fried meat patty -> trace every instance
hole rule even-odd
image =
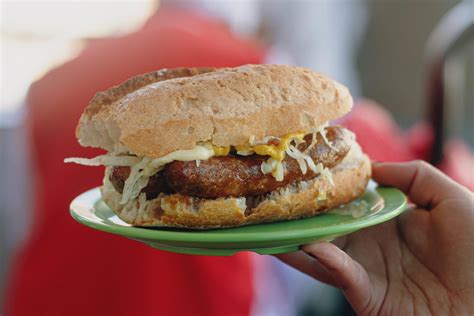
[[[151,177],[148,184],[142,191],[146,193],[147,199],[154,199],[160,192],[169,193],[176,192],[185,195],[206,198],[249,196],[265,194],[295,181],[308,180],[318,175],[308,168],[306,175],[302,173],[297,161],[287,155],[282,162],[284,167],[284,177],[283,181],[278,181],[270,174],[263,174],[261,170],[261,164],[268,159],[268,156],[253,155],[245,156],[230,154],[231,155],[212,157],[199,163],[199,167],[194,160],[189,162],[174,161],[166,165],[164,169]],[[351,140],[349,132],[340,126],[331,126],[326,128],[326,137],[329,142],[329,145],[318,132],[316,143],[307,153],[313,160],[315,164],[321,163],[325,168],[333,168],[349,153]],[[110,179],[114,187],[118,192],[122,193],[125,180],[129,177],[130,167],[114,167],[111,174]],[[296,147],[302,152],[312,143],[312,135],[306,135],[303,142]]]

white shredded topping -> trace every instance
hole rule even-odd
[[[278,181],[282,181],[284,178],[284,171],[283,164],[277,160],[276,167],[272,172],[272,176]]]
[[[264,145],[268,144],[271,140],[278,139],[280,138],[273,136],[267,136],[261,139],[257,140],[256,140],[254,136],[252,140],[251,138],[251,142],[249,141],[251,146],[260,145]]]
[[[325,191],[321,189],[319,189],[318,192],[317,201],[320,202],[327,200],[327,196]]]
[[[317,163],[319,164],[316,166],[321,177],[323,178],[330,183],[331,186],[334,186],[334,182],[333,179],[332,174],[329,169],[324,167],[321,163]]]
[[[303,174],[306,174],[308,168],[316,174],[320,174],[320,176],[324,178],[332,185],[334,185],[332,174],[329,169],[324,167],[322,163],[315,164],[312,158],[308,155],[299,151],[296,147],[291,145],[287,150],[286,153],[291,157],[297,161],[301,170]]]
[[[249,139],[249,144],[252,144],[250,145],[254,144],[255,140],[255,135],[251,135]]]
[[[312,140],[310,145],[305,149],[303,153],[306,154],[316,145],[317,141],[317,134],[318,133],[314,132],[312,134]]]
[[[132,167],[128,178],[125,183],[121,203],[124,204],[129,200],[136,198],[140,192],[148,183],[149,177],[157,173],[168,163],[175,161],[187,161],[206,160],[215,155],[211,146],[203,145],[197,145],[194,149],[186,150],[178,150],[162,157],[151,160],[150,158],[143,158],[141,162]],[[127,185],[130,179],[130,183],[127,187]]]
[[[142,159],[135,156],[115,156],[108,154],[99,156],[90,159],[86,158],[79,158],[73,157],[64,159],[64,163],[73,163],[90,166],[102,166],[100,165],[109,166],[132,166],[138,163]]]
[[[137,211],[138,211],[138,214],[143,213],[141,212],[145,211],[147,203],[146,202],[146,195],[145,193],[141,193],[138,198],[139,207]]]
[[[206,144],[198,145],[194,148],[189,150],[179,150],[159,158],[153,159],[147,157],[125,156],[114,156],[110,154],[99,156],[91,159],[81,158],[67,158],[64,162],[71,162],[91,166],[98,166],[102,165],[109,166],[127,166],[131,167],[129,176],[125,182],[122,197],[120,203],[125,204],[129,201],[137,198],[141,191],[148,183],[149,177],[160,171],[166,164],[176,160],[183,161],[206,160],[215,155],[211,145]]]
[[[121,204],[125,204],[129,200],[136,198],[139,194],[142,189],[148,184],[149,177],[144,176],[146,168],[150,162],[150,158],[143,158],[140,162],[131,167],[129,177],[125,180],[123,191],[122,198],[120,202]]]
[[[267,161],[264,161],[261,165],[261,170],[263,174],[266,174],[271,173],[274,178],[278,181],[282,181],[284,178],[284,168],[282,162],[281,162],[270,157]]]
[[[324,126],[322,126],[317,129],[317,133],[319,133],[323,139],[324,141],[331,149],[336,150],[336,149],[333,145],[327,138],[327,131],[326,131]]]
[[[243,156],[248,156],[254,154],[254,151],[252,150],[245,150],[241,151],[237,151],[237,154]]]
[[[121,166],[125,166],[130,167],[130,174],[125,182],[121,202],[119,203],[124,204],[137,198],[144,199],[140,194],[141,190],[147,185],[150,177],[160,171],[168,163],[175,161],[195,161],[197,167],[199,167],[202,160],[206,160],[215,155],[214,151],[211,145],[207,143],[203,143],[190,150],[179,150],[159,158],[138,157],[130,155],[126,155],[122,152],[118,150],[111,153],[95,157],[90,159],[84,158],[68,158],[64,160],[67,163],[75,163],[90,166],[98,166],[102,165],[110,167]],[[292,139],[293,145],[289,145],[284,153],[296,160],[302,173],[306,174],[308,169],[326,179],[332,185],[334,185],[331,172],[320,163],[316,166],[313,160],[308,154],[311,149],[316,145],[318,132],[320,134],[328,146],[334,149],[333,145],[327,139],[325,129],[327,122],[316,129],[312,130],[312,142],[302,153],[296,146],[304,140]],[[263,174],[267,174],[271,173],[277,181],[283,181],[285,170],[284,166],[281,162],[270,157],[261,164],[261,170]],[[252,146],[260,144],[266,144],[271,140],[278,137],[268,136],[260,140],[256,141],[254,136],[250,136],[249,142]],[[252,149],[243,151],[237,151],[238,155],[246,156],[254,154]]]
[[[267,161],[264,161],[261,165],[261,170],[263,174],[267,174],[272,172],[276,167],[276,165],[278,162],[278,161],[270,157]]]
[[[306,161],[304,156],[306,156],[294,146],[292,145],[291,144],[287,150],[286,149],[286,154],[297,161],[301,170],[302,174],[306,174],[307,172],[307,166]],[[312,161],[311,157],[307,156],[311,159]]]

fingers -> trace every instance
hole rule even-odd
[[[353,260],[343,251],[333,244],[326,242],[321,242],[303,246],[303,251],[276,255],[280,260],[306,274],[324,283],[341,288],[349,302],[356,312],[361,312],[370,310],[372,301],[371,299],[373,294],[371,284],[367,273],[360,264]]]
[[[414,203],[421,207],[429,209],[433,207],[443,200],[450,198],[464,198],[468,197],[472,198],[469,191],[452,180],[434,167],[423,161],[414,161],[406,163],[372,163],[373,179],[383,185],[393,186],[405,192]]]
[[[322,282],[330,285],[337,286],[337,285],[332,278],[330,272],[323,266],[313,257],[302,251],[297,251],[297,252],[274,255],[282,261],[296,269]]]
[[[343,251],[333,244],[325,242],[303,246],[303,250],[312,256],[316,258],[320,266],[324,267],[333,284],[343,290],[346,297],[355,311],[363,311],[367,309],[370,303],[371,294],[372,289],[368,275],[364,268],[358,263],[351,258]]]

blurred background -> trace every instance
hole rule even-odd
[[[303,1],[176,0],[164,1],[1,1],[0,197],[0,314],[5,304],[7,281],[12,282],[15,256],[24,255],[23,248],[33,236],[32,228],[41,218],[38,199],[44,198],[38,175],[48,178],[50,160],[34,158],[43,151],[37,141],[41,124],[59,128],[49,133],[48,145],[60,153],[63,143],[59,140],[66,131],[58,125],[46,123],[45,115],[53,122],[62,121],[69,105],[66,99],[48,101],[56,92],[52,82],[64,82],[57,90],[79,87],[87,81],[99,79],[105,66],[122,47],[118,43],[98,56],[98,63],[88,71],[97,73],[86,78],[77,70],[69,69],[63,80],[59,78],[28,92],[32,83],[45,77],[50,72],[57,75],[63,69],[61,65],[86,58],[94,46],[100,46],[103,38],[120,39],[150,31],[150,25],[160,18],[167,21],[159,30],[161,37],[134,37],[138,41],[157,41],[157,49],[176,44],[166,36],[168,30],[196,37],[200,42],[237,58],[215,64],[221,66],[250,62],[284,63],[308,67],[333,77],[349,87],[355,97],[357,115],[381,124],[373,129],[362,128],[360,137],[373,132],[388,135],[401,147],[391,151],[404,153],[379,160],[405,160],[409,158],[430,158],[430,152],[436,132],[426,127],[442,111],[434,103],[433,98],[444,104],[443,128],[444,150],[449,150],[443,157],[445,171],[466,185],[472,185],[474,174],[471,149],[474,144],[474,37],[472,30],[474,2],[453,0],[325,0]],[[324,315],[350,313],[338,291],[310,281],[297,273],[272,262],[282,277],[278,284],[294,295],[285,306],[285,314],[311,315],[317,313]],[[169,60],[156,52],[156,61],[134,70],[133,65],[146,51],[137,51],[132,59],[109,66],[127,68],[117,78],[97,85],[100,90],[119,83],[129,76],[164,67],[200,65],[207,61],[188,59],[188,65]],[[456,22],[441,19],[445,14],[461,2],[455,20],[470,25],[470,41],[466,33],[447,58],[436,58],[439,46],[450,37],[456,37],[456,27],[429,40],[437,26]],[[222,48],[228,41],[217,29],[228,32],[239,49]],[[207,32],[198,26],[200,19],[215,23],[215,30]],[[176,12],[184,12],[200,18],[193,24]],[[268,312],[263,306],[256,314],[280,315],[277,311]],[[60,186],[55,192],[49,192],[49,198],[64,195]],[[434,82],[441,70],[443,91]],[[64,147],[63,159],[78,150]],[[72,110],[76,122],[83,108]],[[91,89],[82,99],[87,100],[94,94]],[[461,172],[453,166],[455,161],[463,166]],[[61,169],[56,169],[54,176],[61,177]],[[67,206],[57,211],[68,213]],[[59,153],[56,164],[61,164]],[[75,195],[81,191],[71,189]]]

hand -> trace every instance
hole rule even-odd
[[[474,194],[451,180],[433,167],[423,162],[411,162],[409,163],[381,163],[373,164],[373,178],[380,184],[397,187],[405,192],[416,205],[394,220],[349,235],[335,241],[336,245],[325,242],[306,245],[298,252],[278,256],[281,260],[320,281],[341,288],[356,313],[363,315],[425,315],[429,314],[446,315],[474,315]]]

